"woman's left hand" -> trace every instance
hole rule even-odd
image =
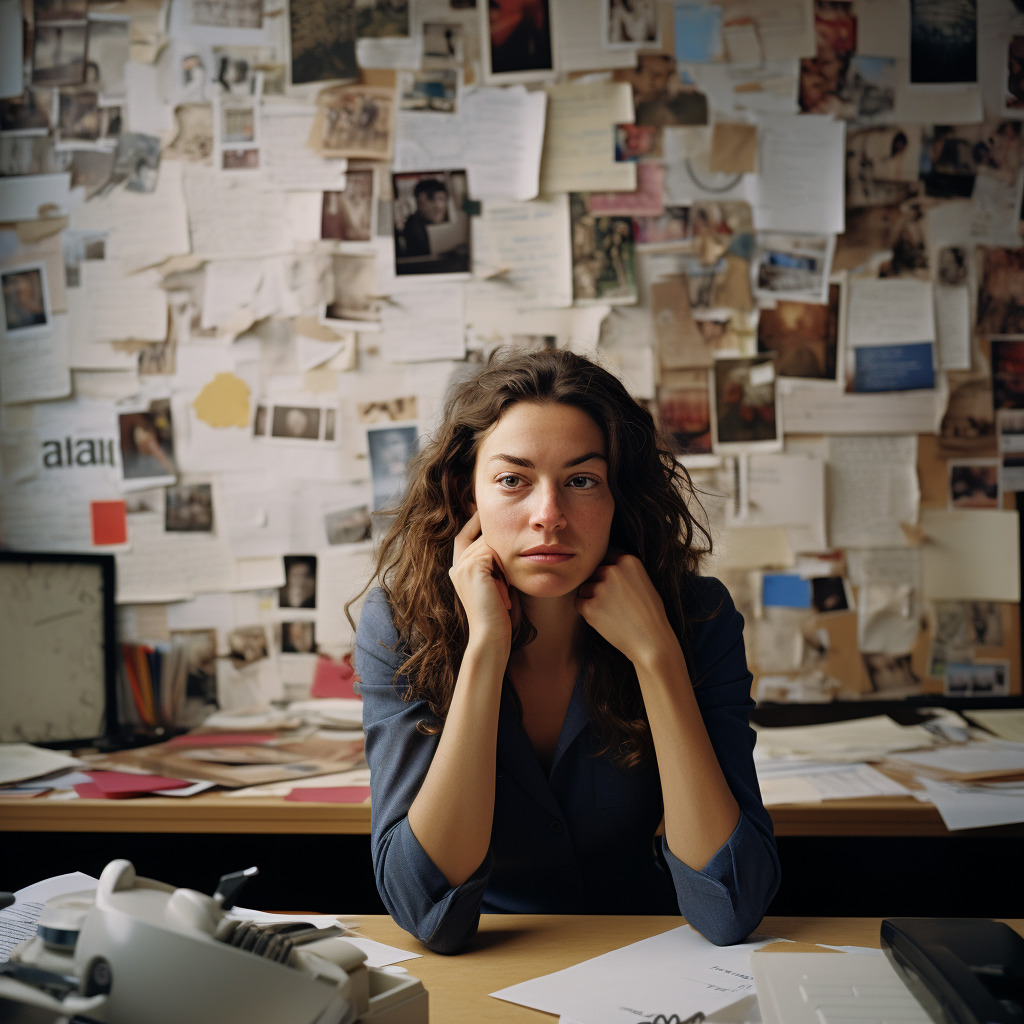
[[[576,608],[592,627],[636,665],[654,659],[662,651],[679,647],[666,614],[663,602],[641,561],[632,555],[610,552],[608,558],[577,591]]]

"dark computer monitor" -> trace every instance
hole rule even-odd
[[[0,551],[0,742],[26,742],[49,747],[69,747],[108,742],[119,735],[114,555]]]

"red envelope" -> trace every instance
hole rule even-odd
[[[190,781],[153,775],[144,775],[113,771],[91,771],[87,773],[92,779],[98,793],[92,792],[85,794],[79,792],[80,796],[96,796],[112,798],[151,793],[160,790],[182,788],[192,785]],[[92,789],[88,783],[79,785]],[[80,786],[75,786],[77,793]]]
[[[285,800],[304,802],[320,802],[353,804],[366,802],[370,795],[370,786],[336,786],[334,787],[303,787],[295,788],[285,796]]]

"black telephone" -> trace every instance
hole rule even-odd
[[[1024,1024],[1024,939],[1005,923],[984,919],[892,918],[881,922],[881,946],[895,970],[936,1024]]]

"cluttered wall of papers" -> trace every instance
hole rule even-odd
[[[15,550],[108,551],[116,554],[121,640],[172,654],[188,680],[168,714],[178,724],[308,696],[325,657],[341,664],[354,638],[342,607],[367,581],[376,513],[402,491],[406,461],[433,425],[447,384],[499,346],[575,348],[608,364],[660,421],[689,470],[715,540],[707,571],[725,579],[747,620],[746,642],[761,702],[917,696],[1007,697],[1021,694],[1017,496],[1024,482],[1024,220],[1023,216],[1024,16],[1010,0],[915,4],[907,0],[721,0],[544,0],[498,5],[460,0],[0,0],[0,466],[0,541]]]

